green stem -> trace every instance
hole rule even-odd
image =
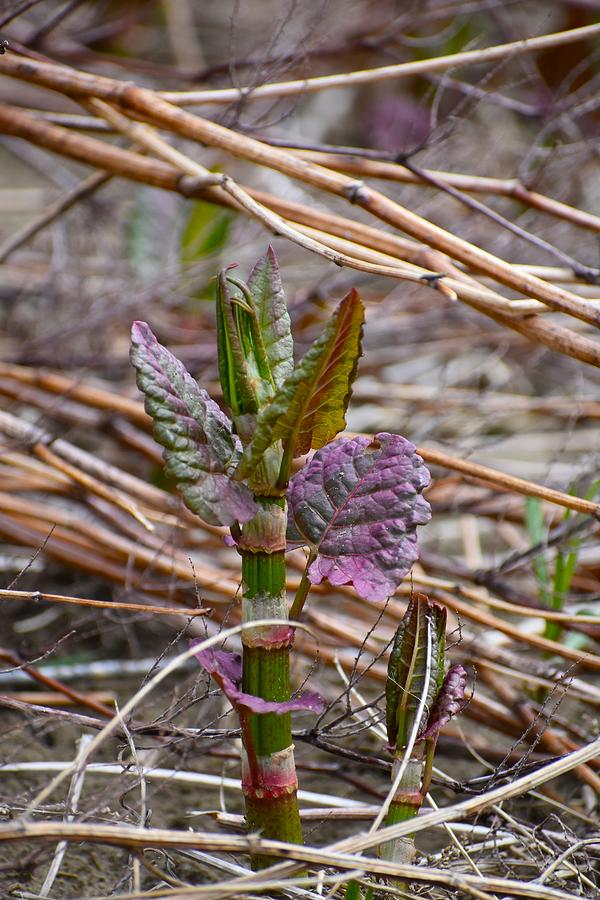
[[[422,759],[414,760],[409,761],[396,792],[396,794],[389,807],[386,822],[387,826],[410,820],[417,815],[424,799],[424,795],[422,787],[425,765]],[[382,844],[380,851],[381,857],[387,860],[408,865],[413,862],[415,852],[413,835],[409,835]],[[396,759],[394,769],[401,764],[401,759]],[[393,769],[391,778],[395,778]]]
[[[277,487],[282,490],[286,488],[290,479],[295,447],[295,441],[289,438],[284,444],[284,451],[280,466],[277,482]]]
[[[430,789],[433,770],[433,765],[437,741],[437,734],[435,737],[427,740],[426,743],[424,766],[420,791],[423,800],[425,799]]]
[[[251,727],[249,711],[240,707],[238,713],[242,738],[250,779],[252,783],[258,783],[260,779],[260,774],[254,740],[253,732]]]
[[[298,620],[301,614],[305,602],[311,587],[311,583],[308,576],[308,570],[316,558],[317,554],[317,550],[311,549],[308,556],[305,568],[302,575],[296,594],[289,612],[289,618],[292,620]]]
[[[285,500],[277,498],[257,498],[262,507],[256,518],[244,526],[241,543],[243,590],[243,617],[246,624],[262,619],[278,619],[282,624],[246,629],[243,633],[243,663],[242,690],[268,701],[285,702],[290,699],[290,650],[293,639],[293,630],[288,623],[285,581]],[[243,772],[243,785],[249,831],[261,832],[263,836],[301,844],[302,834],[297,799],[297,782],[294,762],[290,714],[263,713],[259,714],[248,712],[242,735],[245,753]],[[254,857],[253,864],[257,869],[273,861],[264,857]]]

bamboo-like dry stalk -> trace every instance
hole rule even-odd
[[[257,199],[261,205],[279,215],[288,213],[303,224],[325,224],[336,235],[354,234],[369,247],[385,248],[387,242],[398,258],[422,259],[436,268],[420,273],[396,266],[378,266],[355,257],[348,257],[318,242],[306,247],[331,259],[366,272],[412,280],[440,288],[444,285],[454,295],[497,322],[555,351],[596,366],[600,366],[600,352],[597,342],[562,325],[532,315],[529,306],[520,309],[517,301],[509,301],[487,288],[476,286],[461,274],[459,280],[451,276],[459,271],[437,250],[422,249],[417,245],[340,217],[328,216],[279,199],[249,188],[244,194],[246,210],[255,213],[263,220],[263,211],[251,204],[251,198]],[[75,159],[131,179],[189,196],[200,196],[218,204],[240,209],[239,204],[219,187],[214,187],[214,177],[185,174],[169,165],[85,136],[69,134],[68,130],[44,122],[17,109],[0,104],[0,131],[18,136]],[[527,270],[509,266],[512,274],[506,283],[537,296],[535,290],[531,290],[531,277],[548,287],[551,295],[567,293],[567,306],[574,300],[581,318],[595,322],[597,315],[595,308],[552,284],[529,275]],[[423,229],[418,227],[414,236],[449,251],[444,241],[440,243],[427,227]],[[279,220],[265,213],[264,223],[277,230]],[[468,258],[468,264],[473,265],[475,260]],[[499,263],[503,272],[506,264]]]
[[[96,170],[29,225],[0,245],[0,261],[19,259],[9,278],[22,277],[22,256],[12,255],[67,209],[114,178],[123,178],[234,210],[323,259],[359,272],[438,290],[419,293],[428,312],[458,300],[506,329],[511,352],[521,338],[596,367],[600,366],[600,293],[580,277],[578,261],[563,254],[565,265],[537,265],[535,259],[510,262],[396,202],[361,179],[413,185],[424,193],[448,188],[469,194],[503,197],[590,233],[600,232],[600,218],[511,179],[408,167],[318,144],[289,147],[282,141],[257,140],[188,111],[183,107],[314,95],[318,91],[442,71],[452,66],[506,60],[598,35],[599,25],[433,59],[246,88],[161,92],[10,52],[0,59],[0,73],[53,90],[82,106],[86,116],[0,104],[0,131]],[[368,838],[359,835],[323,848],[284,845],[251,835],[242,837],[97,824],[18,821],[0,827],[0,841],[96,841],[137,851],[143,847],[179,847],[280,857],[289,860],[261,873],[193,889],[194,895],[217,898],[281,888],[304,869],[312,887],[321,868],[403,878],[478,897],[496,894],[563,900],[571,895],[547,885],[424,867],[401,867],[363,855],[377,843],[490,810],[511,797],[540,787],[556,799],[546,782],[567,772],[599,794],[598,741],[590,743],[586,723],[554,717],[546,727],[526,687],[551,694],[569,690],[570,699],[595,716],[600,702],[597,689],[584,673],[600,671],[600,657],[593,642],[583,650],[542,637],[532,622],[554,622],[597,640],[599,616],[542,608],[542,603],[477,555],[479,535],[463,532],[466,565],[424,557],[413,578],[386,604],[359,602],[351,588],[314,589],[319,602],[305,617],[315,636],[298,635],[297,646],[305,661],[318,656],[333,680],[362,678],[373,694],[386,678],[381,656],[403,613],[413,585],[424,587],[464,629],[462,644],[451,649],[452,658],[480,669],[481,679],[464,713],[465,730],[481,724],[499,737],[492,751],[475,738],[472,748],[492,762],[523,763],[520,746],[540,768],[494,790]],[[217,627],[226,616],[239,622],[239,611],[227,608],[240,587],[240,561],[222,555],[222,530],[198,525],[173,496],[132,474],[133,464],[107,465],[100,456],[52,434],[63,425],[103,432],[103,439],[155,462],[160,458],[148,437],[150,422],[141,404],[113,390],[42,367],[0,363],[0,395],[11,400],[11,412],[0,413],[3,453],[0,462],[0,533],[5,541],[75,571],[85,571],[135,594],[111,601],[11,589],[0,591],[3,609],[49,603],[100,611],[108,608],[146,616],[157,613],[166,628],[206,615],[209,607],[193,608],[196,593],[212,608]],[[585,541],[595,532],[599,503],[445,453],[424,439],[419,452],[439,472],[429,495],[443,517],[469,515],[527,543],[522,497],[540,501],[551,533],[548,553],[568,544],[557,523],[564,509],[590,518]],[[593,398],[530,397],[516,393],[448,387],[443,396],[427,385],[372,380],[357,383],[355,402],[380,403],[387,409],[444,412],[474,408],[483,418],[516,413],[559,424],[576,416],[598,419],[600,407]],[[98,718],[40,705],[41,696],[15,695],[0,700],[12,713],[104,732],[113,707],[91,692],[73,690],[45,675],[41,664],[4,657],[54,693],[43,702],[74,702],[98,713]],[[167,739],[197,740],[197,730],[135,721],[129,726],[112,718],[111,733],[125,739],[147,732],[162,747]],[[290,201],[253,186],[253,168],[282,174],[319,203]],[[571,582],[585,599],[598,593],[599,565],[590,545]],[[347,723],[341,716],[337,726],[299,735],[332,753]],[[201,153],[204,146],[218,151],[225,175],[208,172]],[[297,589],[305,561],[290,556],[286,590]],[[473,334],[463,327],[450,332],[447,353],[458,352]],[[32,425],[32,409],[54,424],[42,429]],[[197,155],[174,142],[179,136],[197,144]],[[126,136],[129,149],[112,143],[114,133]],[[369,225],[355,217],[356,206],[371,216]],[[243,160],[245,185],[238,178],[237,160]],[[199,634],[203,623],[191,621],[190,633]],[[481,633],[493,634],[495,643],[486,646]],[[545,549],[530,547],[528,561]],[[456,747],[460,732],[448,730]],[[382,299],[374,288],[370,304]],[[563,756],[547,766],[545,757]]]
[[[511,265],[426,220],[365,185],[342,174],[297,158],[292,154],[264,144],[257,140],[234,132],[220,125],[185,112],[162,100],[155,92],[101,76],[90,75],[64,67],[16,57],[0,58],[0,73],[65,92],[74,97],[94,97],[117,105],[123,110],[138,115],[175,133],[205,145],[216,147],[232,155],[275,170],[345,199],[365,209],[378,218],[437,248],[513,289],[530,295],[558,311],[566,312],[583,321],[597,326],[600,321],[600,313],[586,306],[575,295],[525,272],[515,272]],[[14,115],[0,115],[0,129],[15,133]],[[70,135],[63,139],[63,153],[81,137]]]
[[[296,150],[291,143],[289,149],[304,158],[311,160],[320,165],[350,174],[406,184],[421,185],[427,184],[426,178],[443,182],[447,185],[465,193],[486,194],[508,198],[527,205],[545,213],[596,233],[600,230],[600,217],[527,188],[516,179],[506,179],[435,170],[423,170],[423,177],[399,163],[366,159],[351,155],[350,151],[345,154],[300,148]]]
[[[325,148],[281,140],[265,139],[267,143],[285,147],[289,151],[323,166],[349,174],[422,186],[427,184],[426,177],[438,180],[465,193],[484,194],[509,198],[552,216],[596,233],[600,230],[600,217],[537,191],[530,190],[516,178],[498,178],[439,170],[424,169],[422,177],[399,162],[389,161],[380,153],[381,159],[375,158],[376,153],[355,148]],[[102,117],[50,112],[40,109],[19,107],[48,122],[68,128],[109,134],[116,130]],[[574,276],[568,269],[566,278],[570,279]]]

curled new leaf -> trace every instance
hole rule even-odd
[[[323,700],[318,694],[311,692],[302,692],[298,697],[286,702],[269,701],[241,691],[239,686],[242,679],[242,662],[239,654],[207,649],[196,652],[196,657],[201,665],[213,678],[225,694],[234,707],[244,707],[252,712],[260,714],[270,713],[281,714],[297,711],[310,710],[316,712],[321,712],[325,705]],[[201,643],[201,639],[192,642],[192,646]]]
[[[293,342],[290,325],[290,320],[285,299],[277,258],[273,249],[270,245],[266,253],[258,259],[248,279],[248,288],[254,300],[257,320],[262,337],[271,373],[276,386],[280,387],[293,370]]]
[[[270,380],[268,371],[258,369],[253,338],[256,336],[256,318],[253,306],[244,298],[240,298],[240,289],[233,289],[225,269],[217,277],[217,298],[216,309],[217,331],[217,353],[220,379],[224,401],[236,421],[236,417],[256,414],[260,404],[259,392],[269,394]]]
[[[236,422],[240,416],[254,415],[269,401],[293,368],[293,344],[289,318],[276,257],[270,246],[266,253],[257,261],[246,284],[231,274],[231,267],[222,271],[217,278],[217,334],[219,370],[224,399]]]
[[[419,740],[425,740],[434,737],[448,721],[460,712],[464,699],[467,673],[463,666],[459,664],[449,669],[429,714],[425,730],[419,736]]]
[[[401,750],[406,746],[413,730],[417,736],[428,726],[430,712],[439,693],[443,678],[444,664],[446,609],[428,600],[425,595],[417,593],[412,596],[404,616],[397,630],[390,655],[386,685],[386,721],[389,746]]]
[[[430,474],[412,443],[397,435],[378,433],[372,441],[368,437],[340,438],[317,452],[307,465],[291,479],[288,495],[289,511],[288,539],[291,544],[308,544],[317,555],[308,572],[311,583],[318,584],[326,577],[333,585],[352,583],[360,597],[381,600],[392,594],[417,558],[416,526],[427,523],[431,515],[430,506],[420,493],[430,482]]]
[[[279,439],[285,442],[287,462],[293,457],[324,446],[345,427],[345,415],[360,354],[364,309],[357,292],[353,289],[341,301],[328,325],[279,388],[271,402],[260,411],[252,440],[245,449],[238,473],[239,478],[247,477],[259,463],[266,450]]]
[[[179,360],[157,341],[149,326],[143,322],[135,322],[132,327],[131,360],[137,371],[137,384],[145,396],[145,409],[153,419],[155,439],[163,446],[166,470],[173,477],[187,507],[210,525],[230,525],[237,521],[242,523],[252,519],[258,508],[248,487],[232,479],[230,475],[237,465],[241,454],[239,440],[232,433],[231,423],[205,391],[201,389]]]

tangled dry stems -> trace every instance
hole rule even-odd
[[[0,59],[0,71],[16,80],[48,87],[80,104],[86,116],[0,104],[0,131],[98,169],[0,247],[0,261],[5,261],[36,234],[115,178],[124,178],[236,210],[308,252],[355,272],[431,287],[436,304],[463,303],[512,332],[581,363],[598,367],[596,271],[564,253],[561,266],[517,264],[483,249],[373,188],[368,179],[436,187],[440,191],[510,197],[559,221],[597,234],[599,217],[510,180],[416,168],[321,146],[279,147],[185,110],[192,104],[257,101],[454,67],[460,63],[508,58],[596,35],[600,26],[595,26],[412,63],[242,89],[164,92],[46,61],[38,51],[25,56],[18,48]],[[85,424],[101,432],[110,416],[112,445],[125,452],[133,447],[153,463],[160,458],[148,438],[148,422],[140,404],[117,391],[32,366],[5,363],[0,369],[0,392],[16,404],[17,412],[0,414],[0,428],[7,445],[0,468],[2,493],[1,534],[73,571],[87,572],[137,595],[145,603],[93,601],[54,592],[3,590],[0,601],[111,605],[116,610],[188,617],[188,633],[201,633],[208,610],[212,610],[211,629],[236,618],[228,606],[240,583],[235,561],[222,565],[219,530],[199,527],[171,495],[128,470],[29,423],[32,409],[52,419],[59,399],[61,421],[70,427]],[[488,824],[504,813],[503,801],[542,788],[547,804],[560,803],[548,781],[569,772],[598,795],[598,740],[591,740],[600,694],[591,674],[600,669],[599,653],[546,638],[524,626],[530,617],[572,625],[597,641],[600,617],[544,609],[529,595],[511,593],[500,565],[491,570],[439,568],[425,559],[413,578],[462,622],[462,642],[453,651],[457,659],[478,667],[480,683],[464,712],[465,721],[504,739],[499,755],[473,731],[468,742],[473,753],[489,752],[499,766],[476,795],[422,816],[411,832],[485,813]],[[384,834],[300,848],[262,842],[259,837],[135,826],[113,819],[110,823],[58,820],[54,810],[45,808],[42,822],[24,818],[0,826],[1,842],[107,842],[135,853],[134,870],[146,865],[156,882],[168,883],[152,896],[226,897],[283,889],[310,897],[321,884],[388,875],[480,898],[496,894],[548,898],[595,895],[593,864],[598,822],[589,820],[587,836],[558,853],[552,837],[514,819],[506,827],[539,853],[534,880],[519,879],[519,852],[502,854],[500,837],[487,858],[468,852],[459,872],[447,864],[402,868],[364,855]],[[307,620],[314,634],[299,637],[299,648],[310,663],[318,651],[323,665],[348,679],[343,694],[329,690],[334,724],[324,722],[296,738],[368,764],[369,753],[344,746],[341,736],[360,735],[376,722],[372,697],[385,672],[382,655],[405,606],[409,585],[378,611],[357,603],[352,591],[322,592]],[[591,518],[588,537],[595,535],[599,504],[424,444],[419,450],[439,474],[430,499],[442,510],[451,488],[456,519],[483,511],[495,522],[523,525],[522,495],[545,502],[549,524],[559,530],[558,508]],[[40,681],[58,704],[73,698],[94,717],[7,695],[0,702],[22,715],[108,735],[107,727],[134,749],[142,734],[164,742],[230,739],[236,734],[223,729],[180,727],[168,713],[157,722],[148,721],[144,710],[111,718],[112,708],[5,651],[4,660]],[[265,873],[242,875],[201,887],[188,885],[144,855],[146,848],[185,849],[205,854],[212,872],[227,860],[208,854],[243,853],[259,847],[286,860]],[[241,183],[233,158],[278,173],[319,192],[320,209]],[[521,690],[524,678],[557,700],[567,690],[589,718],[579,728]],[[560,424],[572,411],[572,401],[527,397],[528,414],[545,413]],[[195,160],[198,145],[217,149],[226,173],[216,175]],[[396,397],[426,408],[436,401],[409,384]],[[62,768],[60,779],[93,773],[82,760]],[[141,790],[153,769],[139,763],[132,767]],[[509,648],[485,644],[484,632],[510,638]],[[600,406],[586,400],[580,414],[596,420]],[[505,411],[516,399],[491,395]],[[127,150],[111,141],[115,132],[129,141]],[[370,226],[356,215],[357,207],[373,216]],[[450,391],[446,403],[470,401]],[[347,206],[343,216],[332,202],[336,197]],[[585,816],[573,803],[564,814]],[[195,591],[206,607],[193,609]],[[575,877],[575,892],[561,890]],[[526,551],[514,565],[527,565]],[[553,658],[534,657],[535,649]],[[384,231],[386,223],[402,233]]]

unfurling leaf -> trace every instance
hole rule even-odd
[[[287,458],[323,447],[345,427],[345,415],[361,349],[362,328],[364,320],[364,308],[357,292],[353,289],[341,301],[328,325],[283,383],[271,402],[259,413],[252,441],[245,449],[237,476],[243,478],[253,471],[268,447],[278,440],[285,441]]]
[[[293,340],[277,260],[273,250],[270,246],[266,253],[257,261],[246,284],[230,274],[231,267],[222,271],[217,279],[217,333],[219,372],[225,400],[235,418],[242,416],[255,415],[272,397],[293,368]]]
[[[217,284],[217,334],[219,373],[225,402],[231,410],[235,429],[244,447],[251,442],[256,428],[257,416],[271,401],[282,383],[293,369],[293,344],[289,320],[276,257],[271,247],[259,260],[251,273],[247,284],[231,275],[229,268],[220,273]],[[248,486],[257,494],[281,493],[281,489],[276,487],[281,466],[283,450],[281,442],[274,442],[265,452],[258,463],[249,474]]]
[[[258,325],[263,338],[265,350],[273,380],[277,388],[281,387],[287,377],[291,374],[293,367],[293,341],[291,333],[290,321],[281,280],[277,258],[273,249],[270,245],[266,253],[258,259],[248,279],[248,288],[254,300]]]
[[[257,714],[273,713],[281,715],[289,712],[309,710],[316,712],[321,712],[325,705],[324,700],[317,694],[313,692],[303,692],[296,697],[286,702],[269,701],[241,691],[239,686],[242,679],[242,660],[239,654],[208,649],[197,651],[196,657],[204,669],[209,672],[234,707],[243,707]],[[201,638],[191,642],[193,645],[202,643]]]
[[[463,666],[459,664],[449,669],[441,688],[430,712],[425,730],[419,736],[419,740],[426,740],[436,736],[444,725],[460,712],[464,701],[467,673]]]
[[[257,414],[260,404],[259,392],[265,397],[273,394],[268,371],[260,372],[257,363],[253,338],[256,333],[256,316],[254,308],[246,299],[240,296],[240,291],[231,285],[227,273],[227,269],[219,274],[217,281],[217,298],[216,309],[218,362],[220,379],[224,400],[234,418]]]
[[[258,508],[250,490],[230,477],[241,456],[239,441],[232,433],[231,423],[205,391],[201,389],[179,360],[157,341],[149,326],[143,322],[135,322],[132,327],[131,360],[136,369],[138,386],[145,396],[145,409],[153,419],[155,439],[163,446],[166,469],[176,482],[184,501],[190,510],[212,525],[230,525],[237,521],[242,523],[252,519]]]
[[[423,594],[414,594],[410,601],[402,621],[398,627],[390,656],[386,686],[386,720],[389,745],[401,751],[406,745],[416,725],[418,738],[429,723],[430,712],[442,685],[444,665],[446,609],[432,602]]]
[[[318,584],[326,577],[333,585],[352,583],[360,597],[381,600],[391,595],[418,557],[416,527],[427,522],[431,515],[430,506],[420,493],[430,482],[430,474],[412,443],[397,435],[378,433],[372,441],[368,437],[340,438],[317,452],[306,466],[292,478],[288,493],[289,513],[288,542],[309,545],[317,555],[308,572],[311,583]]]

